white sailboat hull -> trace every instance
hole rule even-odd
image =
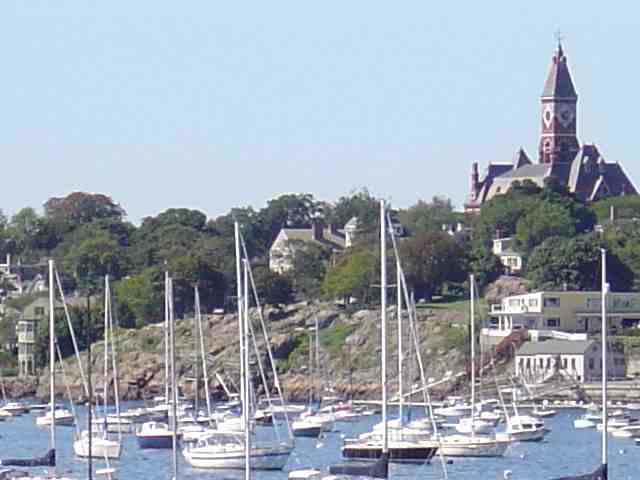
[[[119,459],[121,452],[121,445],[119,442],[100,438],[92,438],[91,458],[100,458]],[[88,439],[84,438],[74,441],[74,454],[80,457],[86,458],[90,457]]]
[[[487,439],[489,440],[476,439],[460,436],[461,437],[454,436],[450,437],[446,437],[441,441],[440,448],[441,453],[447,457],[498,457],[503,456],[511,442],[510,441]]]
[[[183,450],[183,454],[188,463],[194,467],[208,469],[244,469],[245,461],[244,450],[242,446],[221,446],[221,448],[195,448]],[[251,468],[255,470],[281,470],[285,467],[292,449],[290,446],[279,446],[271,448],[255,448],[251,449]]]

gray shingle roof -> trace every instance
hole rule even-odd
[[[529,164],[502,174],[500,178],[525,178],[538,177],[538,178],[546,176],[550,168],[549,164]]]
[[[554,355],[562,354],[577,355],[585,353],[595,342],[592,340],[578,340],[574,341],[562,340],[548,340],[535,342],[530,341],[523,344],[517,352],[517,355],[537,355],[539,354]]]
[[[566,56],[563,53],[561,45],[558,45],[558,50],[554,56],[544,88],[542,97],[577,98],[576,92],[568,69]]]

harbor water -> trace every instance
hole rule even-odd
[[[574,430],[572,421],[584,412],[578,409],[560,410],[555,417],[544,419],[551,431],[541,443],[514,443],[503,458],[467,458],[454,459],[446,467],[448,478],[452,480],[490,480],[503,479],[505,470],[511,470],[513,480],[546,480],[561,476],[591,471],[599,464],[601,453],[601,434],[596,430]],[[335,432],[328,433],[320,440],[301,438],[296,439],[296,448],[283,472],[256,472],[254,478],[269,480],[285,480],[289,470],[313,467],[321,469],[340,460],[340,448],[343,438],[367,431],[380,420],[380,416],[372,416],[355,423],[336,423]],[[170,479],[172,467],[171,450],[140,450],[134,435],[125,435],[121,459],[112,462],[118,473],[118,478],[127,480]],[[42,456],[49,446],[49,430],[35,426],[35,418],[40,413],[32,413],[0,423],[0,458]],[[609,437],[610,480],[640,480],[640,446],[636,446],[632,439],[618,439]],[[86,479],[87,461],[74,457],[72,447],[74,427],[57,427],[57,439],[59,472],[67,472],[77,479]],[[429,465],[391,465],[389,478],[434,480],[445,478],[440,460],[436,456]],[[179,479],[211,479],[242,478],[242,472],[203,470],[191,468],[179,453]],[[95,468],[104,468],[104,461],[95,459]],[[84,415],[84,409],[79,407],[80,414]]]

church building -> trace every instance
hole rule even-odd
[[[636,188],[619,163],[605,161],[595,144],[580,144],[577,137],[577,96],[567,63],[567,58],[560,43],[553,57],[541,98],[541,132],[538,153],[538,162],[534,163],[521,147],[516,153],[511,163],[490,163],[482,178],[479,177],[478,163],[474,162],[472,166],[469,197],[465,203],[465,212],[479,212],[482,204],[495,196],[508,192],[514,182],[532,181],[542,188],[546,178],[553,177],[566,185],[570,193],[585,201],[593,201],[609,196],[618,196],[628,194],[637,194]]]

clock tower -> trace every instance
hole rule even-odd
[[[539,163],[568,163],[574,159],[580,148],[576,134],[577,120],[576,116],[577,96],[567,65],[567,59],[559,42],[558,47],[552,61],[541,98],[541,124],[542,130],[539,147]]]

